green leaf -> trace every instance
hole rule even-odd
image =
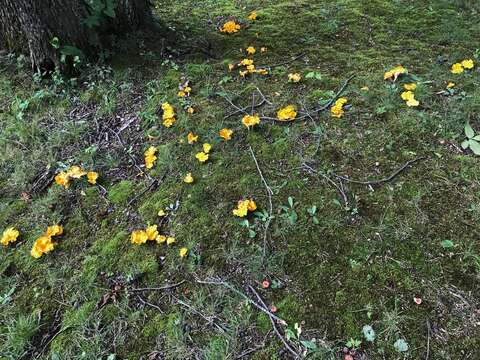
[[[461,147],[464,149],[467,149],[469,146],[469,140],[466,140],[461,143]]]
[[[376,335],[374,330],[373,330],[372,326],[368,325],[365,325],[362,330],[364,336],[367,341],[372,342],[375,340]]]
[[[114,0],[107,0],[106,3],[106,7],[104,11],[103,11],[105,15],[109,16],[111,18],[115,18],[115,10],[116,4]]]
[[[342,205],[338,199],[332,199],[332,202],[336,205],[340,207],[342,207]]]
[[[312,207],[307,209],[307,212],[312,216],[314,216],[317,210],[317,208],[314,204]]]
[[[290,207],[293,207],[294,202],[293,198],[289,196],[288,199],[288,203]]]
[[[312,219],[313,223],[316,225],[320,224],[319,223],[319,221],[317,217],[315,215]]]
[[[294,225],[298,219],[298,216],[296,212],[294,211],[292,211],[288,218],[291,225]]]
[[[445,249],[452,248],[454,247],[454,243],[450,240],[444,240],[441,242],[441,246]]]
[[[473,140],[478,141],[480,141],[480,134],[475,136],[471,139]]]
[[[313,351],[317,350],[317,345],[312,341],[303,340],[299,342],[305,347],[305,348]]]
[[[465,124],[465,128],[464,128],[466,136],[470,139],[474,137],[474,135],[475,135],[473,130],[469,123],[468,122]]]
[[[480,143],[472,139],[470,139],[469,142],[469,146],[471,150],[472,150],[475,155],[480,155]]]
[[[58,37],[53,37],[50,43],[55,49],[58,49],[60,46],[60,42]]]
[[[398,352],[404,352],[408,351],[409,347],[407,342],[403,339],[398,339],[393,345]]]
[[[295,339],[296,338],[296,334],[290,329],[286,329],[285,333],[287,340]]]

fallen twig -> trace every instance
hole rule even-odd
[[[288,344],[288,342],[280,332],[278,329],[273,317],[269,314],[269,318],[271,322],[273,328],[277,336],[282,342],[285,346],[285,347],[291,354],[297,358],[298,358],[302,357]],[[258,293],[253,287],[249,285],[248,288],[249,286],[250,291],[252,291],[257,298],[258,300],[264,308],[268,309],[267,305],[265,303]]]
[[[427,346],[425,360],[429,360],[430,348],[430,340],[431,334],[430,323],[428,319],[426,320],[427,330]]]
[[[210,285],[223,286],[230,290],[234,292],[246,300],[258,309],[266,313],[269,317],[271,316],[281,324],[285,326],[288,325],[286,321],[271,313],[269,309],[264,307],[253,300],[242,292],[238,290],[228,283],[224,281],[220,280],[217,281],[213,280],[204,280],[196,279],[197,283]]]
[[[296,118],[295,120],[301,120],[303,119],[312,116],[309,114],[313,113],[315,114],[330,108],[337,99],[345,90],[351,81],[355,76],[355,75],[356,74],[352,75],[348,78],[347,79],[339,90],[326,104],[318,108],[311,110],[305,114],[301,116]]]
[[[341,186],[340,186],[336,183],[329,177],[322,172],[318,171],[314,169],[306,163],[302,163],[302,167],[307,170],[315,174],[319,175],[323,178],[336,189],[342,198],[343,202],[346,209],[349,208],[349,204],[348,197]]]
[[[273,210],[272,198],[273,192],[271,188],[268,184],[264,177],[260,167],[253,151],[252,147],[249,144],[249,149],[256,166],[257,170],[262,181],[265,187],[269,203],[269,215],[267,220],[265,224],[265,229],[263,241],[263,259],[265,259],[267,242],[268,231],[270,224],[272,216]]]
[[[233,101],[227,97],[223,98],[231,105],[237,109],[237,110],[234,111],[228,114],[223,118],[226,119],[232,116],[239,114],[239,113],[248,114],[248,110],[251,110],[252,115],[254,111],[254,110],[266,104],[271,104],[271,102],[267,100],[263,93],[262,93],[258,87],[256,89],[258,93],[262,99],[260,102],[256,103],[253,100],[252,105],[251,105],[241,108],[233,103]],[[253,93],[254,97],[255,93]]]
[[[51,342],[59,335],[65,331],[73,327],[74,326],[67,326],[63,328],[62,328],[51,337],[44,346],[34,359],[39,359]]]
[[[301,120],[312,117],[312,114],[316,114],[330,108],[337,99],[345,90],[349,84],[351,80],[355,77],[355,75],[351,75],[344,83],[337,93],[324,105],[318,108],[307,111],[300,116],[296,117],[294,120],[296,121]],[[278,119],[274,117],[264,116],[262,116],[261,119],[264,120],[278,121]]]
[[[155,287],[139,288],[135,288],[129,290],[131,291],[160,291],[177,287],[185,283],[186,281],[187,280],[183,280],[179,282],[174,284],[168,285],[161,287]]]
[[[151,189],[157,186],[159,182],[159,180],[155,179],[142,191],[139,193],[129,201],[125,209],[127,209],[136,201],[147,192]],[[160,178],[160,181],[163,180],[163,176],[161,180]]]
[[[252,348],[247,350],[240,354],[235,356],[235,360],[239,360],[259,350],[263,348],[265,346],[257,346],[259,347]]]
[[[121,138],[118,133],[108,127],[106,128],[113,134],[114,134],[120,144],[129,157],[132,161],[135,167],[139,170],[141,174],[146,176],[150,179],[152,179],[149,174],[145,173],[140,167],[137,163],[137,160],[131,155],[129,151],[127,151],[125,144]]]
[[[402,172],[415,163],[419,161],[427,159],[427,157],[423,156],[422,157],[418,157],[412,160],[407,161],[406,163],[396,170],[389,176],[385,178],[376,180],[364,181],[354,180],[347,177],[334,174],[334,176],[335,176],[340,179],[351,183],[363,185],[379,185],[388,182],[392,180],[396,177]]]
[[[193,313],[203,318],[208,324],[212,324],[221,332],[225,334],[226,334],[226,329],[224,328],[214,320],[215,316],[212,317],[214,318],[210,318],[194,308],[194,307],[187,303],[173,296],[172,296],[178,304],[182,305]]]
[[[145,300],[139,295],[137,293],[137,297],[143,305],[146,305],[151,307],[157,310],[161,313],[165,313],[164,312],[160,307]]]
[[[271,65],[265,65],[259,66],[259,69],[264,69],[273,68],[289,64],[293,62],[306,56],[306,53],[302,53],[289,60],[279,63]]]

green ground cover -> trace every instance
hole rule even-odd
[[[58,76],[47,82],[32,77],[24,58],[4,54],[0,60],[0,231],[13,226],[22,233],[17,242],[0,250],[0,359],[201,359],[280,359],[292,357],[273,330],[269,317],[240,295],[258,301],[250,285],[288,326],[276,325],[295,352],[318,359],[480,359],[480,159],[461,147],[466,122],[480,134],[479,7],[476,1],[354,1],[237,1],[184,1],[159,2],[155,9],[166,27],[164,34],[117,39],[116,50],[107,65],[88,65],[75,82]],[[272,120],[279,108],[294,103],[300,116],[327,103],[346,84],[341,96],[348,99],[343,118],[332,118],[330,108],[290,122]],[[77,164],[101,174],[96,187],[77,180],[67,190],[54,183],[55,173]],[[65,231],[54,250],[37,260],[29,255],[33,244],[49,225],[62,224]],[[157,223],[162,233],[176,237],[174,246],[150,242],[139,247],[130,243],[130,232]],[[254,64],[268,67],[270,74],[242,77],[227,67],[244,59],[247,46],[255,46]],[[265,118],[249,131],[241,124],[242,114],[228,114],[261,101],[262,94],[267,101],[255,110]],[[231,213],[240,199],[254,198],[258,212],[240,220]],[[160,105],[167,100],[174,107],[178,121],[169,129],[162,126]],[[409,108],[400,97],[404,83],[416,83],[415,97],[421,105]],[[384,72],[400,64],[410,72],[395,82],[383,80]],[[156,166],[146,171],[142,154],[150,146],[158,147]],[[237,34],[222,34],[216,28],[232,18],[243,26]],[[452,75],[451,64],[471,58],[477,67]],[[202,164],[194,158],[205,141],[213,145],[208,162]],[[177,97],[178,85],[188,79],[193,92],[187,101]],[[217,135],[220,128],[233,128],[233,140],[225,141]],[[338,175],[361,181],[386,180],[368,185],[340,179]],[[288,73],[301,73],[301,82],[288,82]],[[199,136],[197,144],[187,144],[189,131]],[[253,9],[259,14],[256,22],[246,19]],[[195,179],[191,185],[182,180],[189,171]],[[190,250],[186,258],[178,256],[181,246]],[[272,191],[271,204],[261,174]],[[159,209],[167,209],[168,217],[158,218]],[[388,179],[405,164],[411,164],[392,179]],[[190,104],[196,111],[191,115],[185,110]],[[150,289],[178,284],[166,289]]]

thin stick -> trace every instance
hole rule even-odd
[[[262,98],[262,102],[264,102],[270,105],[271,105],[273,104],[269,101],[267,99],[258,87],[256,87],[257,92],[259,93]]]
[[[164,313],[164,312],[160,307],[145,300],[139,295],[137,295],[137,297],[140,301],[143,304],[151,307],[157,310],[162,313]]]
[[[271,316],[281,324],[286,326],[287,322],[270,312],[268,308],[265,308],[261,305],[257,303],[249,297],[240,291],[238,290],[228,283],[224,281],[208,281],[197,279],[196,278],[196,282],[202,284],[214,285],[219,286],[223,286],[230,290],[234,292],[246,300],[258,309],[265,313],[270,317]]]
[[[139,170],[142,175],[146,175],[149,179],[152,179],[149,174],[145,173],[138,165],[136,160],[126,149],[125,143],[123,141],[120,137],[119,134],[108,127],[107,128],[111,133],[115,135],[120,144],[123,148],[124,152],[125,151],[132,161],[135,167]]]
[[[249,349],[240,354],[235,357],[235,360],[238,360],[243,358],[250,354],[255,352],[263,348],[263,346],[257,346],[259,347]]]
[[[350,207],[349,206],[348,198],[346,194],[341,187],[337,184],[335,182],[322,172],[320,172],[314,169],[305,163],[301,164],[305,169],[323,177],[324,179],[336,189],[341,196],[346,208]]]
[[[310,111],[310,113],[318,113],[327,109],[331,107],[333,103],[338,99],[345,90],[351,81],[355,76],[356,75],[351,75],[344,83],[337,93],[336,93],[334,97],[329,100],[326,104],[316,109]],[[296,120],[301,120],[305,118],[310,116],[310,114],[307,114],[296,118]]]
[[[232,116],[236,115],[240,113],[248,113],[247,110],[251,109],[252,115],[256,108],[258,108],[264,105],[264,104],[268,104],[271,105],[272,103],[266,99],[266,98],[257,86],[257,88],[256,89],[262,99],[259,103],[254,104],[256,103],[253,102],[251,106],[248,106],[241,108],[236,105],[234,105],[232,101],[228,98],[225,98],[226,101],[234,107],[238,109],[224,116],[224,120]]]
[[[234,103],[226,94],[225,96],[221,96],[233,107],[236,108],[238,112],[241,112],[247,114],[249,113],[243,108],[241,108]],[[222,87],[223,92],[226,93],[226,90]]]
[[[44,346],[40,352],[35,358],[36,359],[40,358],[40,357],[44,352],[50,343],[59,335],[65,331],[73,327],[71,326],[67,326],[61,329],[51,337],[48,341]]]
[[[272,316],[269,316],[272,326],[277,336],[282,342],[285,346],[288,351],[297,358],[301,356],[289,345],[287,341],[278,329],[276,324]],[[248,287],[254,294],[257,298],[260,303],[266,308],[268,308],[264,301],[263,300],[253,287],[249,285]]]
[[[281,66],[289,64],[293,62],[306,56],[306,54],[304,53],[302,53],[289,60],[279,63],[271,65],[267,65],[259,66],[259,69],[266,68],[272,68]]]
[[[127,210],[136,200],[137,200],[147,192],[158,184],[159,181],[157,180],[153,180],[149,185],[149,186],[142,191],[129,201],[126,207]]]
[[[425,360],[429,360],[430,348],[430,323],[428,319],[427,319],[426,323],[427,327],[427,347]]]
[[[265,224],[265,229],[263,241],[263,257],[262,259],[264,260],[266,255],[267,237],[273,211],[272,197],[273,193],[272,189],[271,188],[268,184],[263,175],[257,160],[253,151],[252,147],[249,145],[249,149],[256,166],[258,172],[263,183],[265,187],[269,202],[269,216]]]
[[[312,116],[311,114],[316,114],[325,110],[331,107],[332,105],[336,100],[345,90],[349,84],[351,80],[355,77],[355,75],[351,75],[344,83],[337,93],[324,105],[318,108],[308,111],[304,114],[300,116],[295,118],[295,121],[302,120],[303,120]],[[273,117],[266,116],[262,116],[261,119],[262,120],[278,121],[278,119]]]
[[[204,319],[208,324],[212,324],[223,333],[226,334],[226,330],[219,324],[213,319],[210,318],[200,312],[194,308],[194,307],[187,303],[173,296],[173,297],[177,302],[179,304],[183,306],[192,312],[198,315]]]
[[[427,157],[423,156],[422,157],[418,157],[412,160],[407,161],[406,163],[396,170],[389,176],[385,178],[376,180],[366,181],[353,180],[347,177],[342,176],[334,174],[334,176],[335,176],[340,179],[351,183],[365,185],[379,185],[390,181],[397,177],[399,174],[408,168],[415,163],[419,161],[427,159]]]
[[[177,287],[181,285],[187,281],[185,280],[183,280],[179,282],[174,284],[168,285],[161,287],[154,287],[142,288],[138,288],[130,289],[130,291],[160,291]]]

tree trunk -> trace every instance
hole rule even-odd
[[[51,70],[57,66],[64,68],[65,64],[61,60],[61,54],[58,48],[52,45],[52,39],[58,38],[60,44],[76,47],[81,50],[89,57],[98,51],[98,42],[108,33],[122,33],[140,30],[152,24],[153,20],[149,0],[114,0],[114,16],[101,14],[100,24],[88,24],[88,19],[95,15],[94,10],[87,3],[107,4],[110,0],[0,0],[0,41],[4,47],[12,51],[29,53],[33,70]]]

